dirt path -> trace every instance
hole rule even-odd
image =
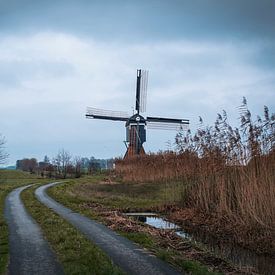
[[[64,274],[61,265],[57,262],[56,257],[52,250],[50,248],[47,242],[43,237],[42,233],[39,227],[26,210],[20,198],[20,193],[25,189],[32,185],[17,188],[8,195],[5,202],[5,218],[8,224],[9,232],[10,263],[8,269],[9,274],[19,275],[29,275]]]
[[[105,226],[79,214],[74,212],[55,201],[46,194],[46,189],[59,183],[52,183],[40,187],[36,189],[35,194],[39,201],[40,201],[68,221],[80,231],[89,239],[103,250],[113,261],[117,265],[128,274],[147,274],[145,275],[156,274],[160,275],[163,274],[181,274],[166,263],[156,258],[127,239],[119,235]]]

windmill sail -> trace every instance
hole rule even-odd
[[[147,96],[148,77],[148,71],[146,70],[142,70],[141,73],[141,77],[140,94],[140,112],[142,113],[146,112]]]
[[[137,76],[136,91],[136,108],[135,108],[138,113],[140,112],[140,90],[141,74],[141,70],[137,70]]]
[[[87,107],[86,118],[99,119],[118,121],[124,121],[126,129],[126,139],[125,144],[127,148],[127,151],[124,158],[131,156],[145,154],[145,151],[143,147],[143,143],[146,142],[146,128],[153,129],[170,130],[174,130],[178,131],[187,129],[189,124],[189,120],[185,119],[178,119],[158,117],[149,117],[145,118],[139,114],[146,111],[147,92],[148,80],[148,71],[139,69],[137,71],[136,96],[135,108],[136,112],[130,116],[125,112],[116,111]]]
[[[152,117],[147,117],[146,122],[147,120],[146,124],[149,129],[171,130],[175,130],[178,131],[187,128],[189,124],[189,120],[185,119],[176,119],[170,118]]]
[[[86,118],[97,119],[103,119],[121,121],[127,121],[129,118],[129,116],[127,112],[117,111],[101,109],[89,107],[88,106],[86,114]]]
[[[137,75],[136,94],[136,108],[135,108],[138,113],[142,112],[142,113],[146,111],[147,92],[148,80],[148,71],[144,70],[137,70]]]
[[[150,122],[147,122],[147,128],[150,129],[164,130],[168,130],[177,131],[184,130],[188,129],[188,125],[184,124],[170,123]]]

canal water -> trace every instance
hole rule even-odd
[[[260,256],[253,252],[236,245],[228,243],[229,242],[223,243],[219,242],[214,238],[200,231],[189,231],[187,232],[181,228],[177,225],[166,220],[160,217],[155,213],[124,213],[129,217],[145,223],[149,225],[159,229],[174,230],[177,235],[183,238],[194,242],[198,244],[202,244],[209,250],[217,255],[219,255],[240,267],[254,267],[260,274],[269,275],[275,274],[275,259],[267,256]]]

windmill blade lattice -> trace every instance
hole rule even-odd
[[[140,112],[142,113],[146,112],[147,99],[147,95],[148,79],[148,71],[146,70],[141,70],[141,77],[140,94]]]
[[[172,130],[174,130],[179,131],[183,129],[187,129],[189,124],[189,120],[185,119],[176,119],[170,118],[152,117],[147,117],[146,122],[147,128],[150,129]]]
[[[125,123],[126,131],[126,139],[125,143],[127,150],[125,154],[125,158],[130,157],[136,155],[145,154],[145,151],[143,147],[143,143],[146,142],[146,128],[152,129],[169,130],[174,130],[179,131],[188,129],[189,120],[185,119],[178,119],[158,117],[148,117],[146,118],[139,114],[146,111],[147,96],[148,76],[148,71],[139,69],[137,71],[136,93],[136,97],[135,108],[136,112],[131,116],[126,112],[108,110],[88,107],[87,109],[86,118],[96,119],[100,119],[127,122]]]
[[[127,121],[129,118],[129,114],[126,112],[109,110],[103,109],[101,109],[89,107],[87,108],[86,117],[88,118],[107,119],[112,120]]]
[[[147,125],[146,125],[148,129],[166,130],[171,130],[175,131],[186,130],[188,129],[188,125],[184,124],[176,123],[172,123],[154,122],[147,122]]]

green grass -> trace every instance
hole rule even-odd
[[[159,247],[158,246],[154,240],[149,234],[141,232],[127,232],[119,231],[118,233],[127,238],[147,249],[155,253],[157,257],[165,261],[175,265],[176,264],[180,269],[195,275],[209,275],[220,274],[213,272],[209,272],[206,267],[200,264],[199,262],[182,259],[175,251],[171,250],[169,250]]]
[[[144,211],[154,207],[160,206],[174,200],[169,195],[169,189],[171,185],[163,183],[158,184],[154,183],[143,184],[127,183],[129,184],[103,182],[103,176],[94,176],[70,181],[53,187],[48,190],[48,194],[67,207],[90,218],[96,219],[104,223],[104,216],[102,216],[92,208],[82,206],[88,203],[94,203],[102,205],[108,209],[113,210],[130,211],[139,210]],[[159,246],[157,238],[143,232],[129,232],[119,231],[117,232],[155,254],[159,258],[176,266],[181,270],[189,272],[191,274],[216,274],[218,273],[209,272],[206,267],[197,262],[184,259],[178,251]]]
[[[80,233],[70,224],[38,201],[37,200],[34,195],[34,190],[38,186],[27,189],[22,194],[22,198],[26,207],[35,220],[37,221],[50,244],[57,255],[59,260],[63,266],[64,270],[66,274],[123,274],[119,268],[115,266],[102,250],[93,244]]]
[[[8,243],[8,228],[4,218],[4,209],[5,199],[9,192],[18,187],[21,186],[40,181],[43,181],[35,176],[28,173],[24,173],[20,171],[8,170],[0,170],[0,274],[5,274],[7,266],[9,256]]]
[[[127,232],[119,231],[120,235],[126,237],[134,242],[139,244],[148,249],[152,249],[154,246],[154,242],[150,235],[146,233],[140,232]]]
[[[91,202],[100,204],[109,209],[113,210],[118,209],[127,211],[132,210],[145,210],[150,208],[160,206],[173,200],[169,195],[169,191],[170,185],[165,183],[157,184],[129,184],[117,183],[111,184],[103,182],[104,175],[97,175],[99,176],[88,177],[72,180],[49,189],[49,194],[66,206],[74,210],[87,216],[104,222],[104,217],[90,209],[83,207],[83,204]],[[24,203],[33,217],[40,225],[44,234],[58,257],[64,268],[65,274],[122,274],[121,270],[114,266],[107,256],[68,223],[35,199],[33,192],[37,185],[22,192],[22,198]],[[3,216],[4,199],[11,190],[19,186],[45,181],[29,174],[16,171],[0,171],[0,208],[1,212],[0,221],[0,274],[5,274],[8,258],[8,231]],[[183,259],[175,250],[167,249],[159,246],[156,239],[147,233],[141,232],[126,232],[120,231],[119,233],[155,254],[159,258],[175,265],[191,274],[216,274],[207,271],[207,268],[196,262]]]
[[[98,203],[111,209],[126,211],[133,211],[141,209],[150,209],[153,207],[157,207],[169,203],[175,202],[175,198],[171,194],[177,192],[171,192],[170,188],[181,188],[178,185],[170,183],[144,183],[146,184],[138,183],[114,183],[110,184],[103,181],[104,175],[98,175],[100,176],[88,177],[70,181],[66,183],[50,189],[48,193],[58,198],[60,202],[67,203],[69,199],[70,205],[74,203],[74,207],[79,207],[79,203],[86,202]],[[61,193],[65,192],[70,196],[63,197]]]

